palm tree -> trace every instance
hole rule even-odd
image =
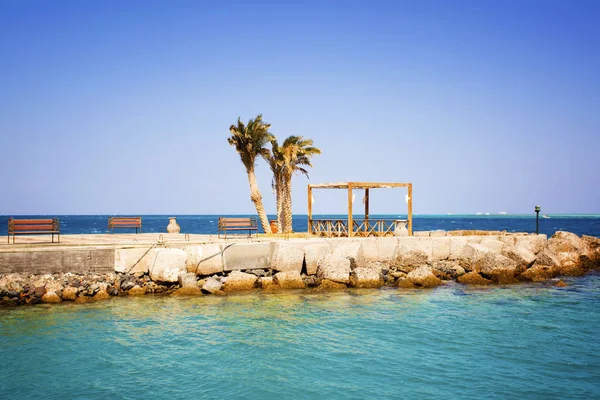
[[[264,157],[272,172],[273,173],[272,186],[276,196],[277,220],[277,224],[278,232],[283,232],[283,203],[284,193],[283,164],[283,156],[282,149],[278,144],[277,140],[273,139],[271,142],[272,148],[272,152],[268,152]]]
[[[308,171],[303,167],[312,167],[311,161],[311,157],[317,154],[321,154],[321,150],[313,146],[313,139],[305,139],[301,136],[291,136],[286,138],[280,150],[282,159],[283,175],[283,183],[284,187],[283,192],[283,233],[292,233],[292,199],[291,194],[292,188],[291,181],[294,173],[300,172],[308,177]]]
[[[262,201],[262,197],[256,181],[255,170],[255,164],[257,156],[265,157],[269,151],[265,145],[276,138],[268,131],[271,125],[262,121],[262,114],[260,114],[254,119],[250,119],[247,125],[243,124],[239,117],[236,125],[230,125],[231,137],[228,138],[228,143],[235,147],[246,170],[250,187],[250,197],[255,206],[258,215],[263,229],[265,233],[272,233],[268,221],[268,219]]]

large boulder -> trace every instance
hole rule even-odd
[[[144,273],[148,273],[149,262],[144,262],[148,255],[148,247],[135,247],[133,248],[115,249],[114,256],[115,256],[114,271],[122,273],[131,273],[133,274],[139,272]]]
[[[465,274],[466,272],[464,268],[460,266],[459,262],[454,260],[448,261],[441,260],[439,261],[434,261],[431,266],[432,266],[433,272],[436,276],[440,277],[440,275],[445,277],[444,279],[455,279]],[[440,272],[436,274],[436,270]]]
[[[432,243],[432,260],[436,261],[449,259],[451,254],[451,242],[452,238],[444,236],[445,237],[434,237],[431,239]]]
[[[342,257],[348,259],[353,267],[364,266],[364,262],[363,253],[361,250],[361,245],[359,241],[350,241],[343,239],[332,243],[332,254],[336,256]]]
[[[299,273],[301,272],[304,260],[304,250],[301,243],[280,242],[276,242],[274,248],[272,260],[272,269],[279,271],[295,271]]]
[[[534,281],[535,282],[544,281],[556,276],[557,272],[557,267],[548,265],[541,264],[536,261],[533,266],[522,273],[518,277],[519,279],[524,280]]]
[[[42,302],[47,303],[58,303],[62,302],[62,300],[60,296],[53,291],[50,291],[48,292],[42,296]]]
[[[384,282],[383,278],[377,270],[369,268],[362,267],[358,267],[353,270],[350,276],[350,284],[352,287],[363,288],[375,288],[383,286]]]
[[[430,266],[420,266],[407,274],[407,278],[414,286],[419,287],[431,287],[440,285],[442,283],[440,279],[436,277],[432,270]]]
[[[480,244],[488,248],[494,252],[499,253],[501,253],[505,245],[504,243],[496,238],[489,237],[491,238],[483,238]]]
[[[317,289],[318,291],[333,290],[342,290],[347,289],[347,285],[343,283],[332,281],[328,279],[322,279]]]
[[[407,247],[401,244],[397,248],[395,260],[394,260],[393,264],[399,267],[412,267],[420,265],[425,264],[429,261],[429,255],[425,252],[419,249],[415,249]]]
[[[329,245],[326,241],[322,241],[318,242],[309,243],[304,245],[304,256],[306,267],[306,273],[309,275],[315,275],[317,272],[318,264],[321,259],[327,255],[331,253],[331,249]]]
[[[483,277],[478,273],[474,271],[472,271],[461,276],[457,279],[459,283],[477,285],[485,285],[490,284],[493,282],[492,281]]]
[[[255,274],[250,274],[238,271],[232,271],[227,277],[223,286],[223,291],[234,291],[249,290],[253,289],[258,278]]]
[[[221,245],[214,243],[212,244],[205,244],[193,246],[186,246],[184,249],[188,255],[186,262],[186,267],[188,272],[192,272],[200,276],[208,276],[214,274],[223,272],[224,268]]]
[[[292,271],[286,271],[277,273],[273,277],[273,283],[277,285],[283,289],[301,289],[305,288],[305,284],[299,272],[299,271],[294,270]]]
[[[547,250],[548,250],[555,254],[559,265],[559,273],[565,275],[580,275],[584,273],[584,271],[581,267],[581,256],[588,257],[588,246],[586,242],[575,234],[568,232],[558,231],[547,241]]]
[[[536,258],[535,254],[527,247],[523,245],[519,244],[514,246],[505,246],[501,254],[511,259],[517,263],[518,269],[517,274],[522,272],[529,267],[535,262]]]
[[[196,288],[198,287],[196,278],[196,274],[192,272],[190,272],[183,274],[179,275],[178,280],[179,285],[183,288],[184,287],[192,287]]]
[[[263,276],[265,277],[261,277],[258,279],[259,285],[263,290],[272,290],[279,289],[278,285],[274,283],[273,278],[274,277],[269,277]]]
[[[155,248],[150,251],[148,255],[148,259],[153,260],[148,269],[150,277],[153,281],[164,282],[177,282],[179,275],[187,272],[186,267],[186,262],[187,254],[184,250],[172,248]]]
[[[345,284],[349,284],[349,280],[351,268],[351,262],[348,258],[334,254],[330,254],[322,258],[317,269],[317,275],[319,278]]]
[[[78,289],[74,287],[70,286],[67,286],[62,292],[62,299],[66,301],[74,301],[77,297]]]
[[[537,254],[544,249],[547,243],[547,236],[542,234],[536,235],[538,234],[532,234],[530,235],[522,235],[516,236],[515,241],[515,245],[520,245],[525,247],[533,253]]]
[[[209,293],[213,294],[216,292],[221,290],[223,285],[222,285],[221,281],[213,277],[209,277],[204,283],[202,287],[202,290]]]
[[[485,277],[489,277],[493,281],[502,284],[513,282],[517,272],[519,272],[517,263],[505,256],[494,252],[489,252],[482,255],[473,262],[473,270],[479,273]]]

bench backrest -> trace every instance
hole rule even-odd
[[[19,219],[9,218],[8,223],[8,233],[29,232],[60,232],[59,218],[45,219]]]
[[[142,221],[142,217],[109,217],[108,222],[109,227],[141,227]]]
[[[230,229],[257,229],[257,219],[252,217],[240,218],[236,218],[220,217],[218,221],[218,227],[223,230]]]

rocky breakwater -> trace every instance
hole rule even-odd
[[[451,231],[447,232],[420,232],[414,237],[314,239],[309,240],[195,245],[181,249],[171,248],[154,248],[150,251],[135,250],[135,252],[116,254],[115,273],[78,275],[70,273],[37,275],[9,274],[0,277],[0,301],[5,305],[56,303],[64,301],[84,302],[104,300],[114,296],[153,294],[192,295],[225,295],[229,293],[259,289],[271,291],[295,289],[328,290],[343,290],[347,288],[378,288],[384,286],[403,288],[430,288],[452,281],[473,285],[506,284],[521,281],[541,281],[564,275],[577,276],[600,268],[600,238],[588,236],[579,237],[569,232],[558,232],[549,239],[545,235],[515,234],[496,232]]]

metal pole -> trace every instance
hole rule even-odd
[[[542,208],[538,205],[535,206],[536,218],[536,234],[539,234],[539,213],[541,209]]]

